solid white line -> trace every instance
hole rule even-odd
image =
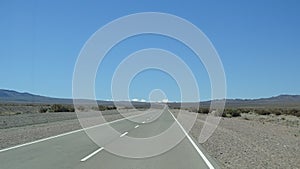
[[[7,148],[0,150],[0,153],[3,152],[14,149],[25,146],[30,145],[32,144],[41,142],[52,139],[59,137],[60,137],[71,134],[82,131],[84,129],[78,129],[80,130],[76,130],[69,132],[65,133],[54,136],[53,136],[46,138],[38,140],[35,141],[22,144]]]
[[[121,135],[119,136],[122,137],[128,134],[128,132],[126,132]]]
[[[186,136],[193,146],[197,151],[198,153],[202,158],[206,164],[209,168],[210,169],[214,169],[214,167],[206,157],[204,154],[199,148],[196,144],[188,134],[183,127],[174,116],[170,111],[168,108],[169,113],[171,114],[174,119],[178,124]]]
[[[140,126],[138,125],[137,125],[133,128],[138,128]]]
[[[31,145],[37,143],[49,140],[60,137],[76,133],[82,131],[90,129],[97,127],[98,127],[108,124],[114,123],[119,121],[126,120],[126,119],[140,116],[144,115],[146,114],[140,114],[136,115],[130,116],[126,118],[120,119],[106,123],[101,124],[93,126],[86,128],[84,128],[72,131],[49,137],[41,139],[26,143],[14,146],[7,148],[2,149],[1,148],[0,153],[3,152],[18,148],[25,146]]]
[[[85,162],[86,161],[93,156],[105,148],[102,147],[98,149],[92,153],[80,160],[81,162]]]

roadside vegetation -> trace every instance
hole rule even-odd
[[[39,111],[40,113],[53,112],[75,112],[74,106],[72,105],[55,104],[54,104],[53,105],[46,107],[41,106]]]
[[[290,115],[300,117],[300,109],[292,108],[226,108],[222,116],[225,117],[237,117],[242,115],[240,114],[248,113],[252,113],[260,115],[268,115],[273,114],[278,116],[281,115]]]
[[[249,114],[247,113],[262,115],[270,115],[272,114],[277,116],[282,115],[290,115],[298,117],[300,117],[300,109],[296,108],[225,108],[224,112],[222,113],[222,117],[240,117],[242,113],[243,114]],[[189,111],[196,112],[203,114],[207,114],[210,112],[209,108],[200,108],[197,110],[192,108],[188,108]],[[177,109],[179,109],[178,107]]]
[[[75,112],[75,109],[73,105],[71,104],[25,104],[19,103],[21,104],[15,103],[0,103],[0,114],[1,116],[12,115],[22,114],[31,113],[42,113],[61,112]],[[113,110],[117,108],[115,106],[107,105],[100,105],[97,107],[84,107],[84,106],[77,108],[81,111],[85,111],[92,110],[98,111]]]
[[[49,107],[43,107],[43,105],[40,109],[40,113],[51,112],[75,112],[75,109],[73,105],[66,105],[58,104],[54,104]],[[79,109],[81,111],[85,111],[91,109],[95,111],[98,111],[113,110],[117,108],[114,106],[110,106],[98,105],[98,107],[94,107],[88,108],[89,107],[80,106]]]
[[[114,106],[110,106],[98,105],[98,110],[102,111],[109,110],[114,110],[117,108]]]

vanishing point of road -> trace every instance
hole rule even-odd
[[[0,150],[0,169],[210,169],[219,168],[214,161],[204,152],[200,145],[191,138],[170,111],[169,109],[165,109],[162,114],[153,112],[137,115],[92,127],[85,130],[92,130],[99,134],[99,137],[104,139],[104,145],[100,147],[89,138],[83,129],[78,130],[39,140],[5,149]],[[119,156],[111,153],[105,150],[105,146],[113,142],[117,143],[122,141],[125,136],[143,138],[154,136],[170,127],[174,122],[185,135],[182,141],[170,150],[156,156],[144,158],[131,158]],[[105,125],[110,125],[121,133],[117,136],[111,136],[109,132],[105,132],[103,129]],[[150,151],[153,147],[147,147]],[[128,120],[131,118],[136,120]]]

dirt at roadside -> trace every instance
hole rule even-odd
[[[222,166],[222,168],[243,169],[249,168],[254,169],[261,169],[265,168],[270,169],[276,168],[289,169],[295,169],[300,168],[300,125],[299,127],[300,118],[291,116],[261,116],[248,114],[241,117],[231,118],[222,118],[218,127],[211,137],[202,145],[210,155],[216,159]],[[14,118],[11,125],[16,127],[0,129],[0,149],[28,142],[47,137],[82,128],[74,115],[68,114],[58,115],[60,114],[50,114],[48,118],[48,122],[43,122],[35,125],[32,119],[39,123],[46,118],[36,117],[28,117],[22,120],[19,120],[21,116],[11,116],[8,118]],[[207,115],[199,114],[197,121],[189,133],[197,140]],[[108,122],[122,117],[116,114],[108,113],[104,116]],[[175,110],[171,110],[175,115],[177,114]]]
[[[0,133],[0,149],[6,148],[25,143],[48,137],[53,136],[82,128],[77,118],[76,113],[72,112],[73,113],[67,112],[61,112],[59,113],[40,113],[24,114],[5,116],[0,116]],[[102,114],[106,121],[111,121],[123,118],[123,116],[118,113],[114,110],[109,110],[102,112]],[[126,115],[127,116],[136,114],[136,112],[132,112],[129,110],[123,110]],[[2,122],[4,121],[8,122],[5,124]]]
[[[203,144],[202,144],[209,154],[220,162],[224,166],[221,168],[236,169],[236,168],[243,169],[272,169],[276,168],[285,169],[295,169],[300,168],[300,126],[297,125],[300,121],[299,117],[293,117],[289,116],[284,118],[280,117],[264,117],[256,115],[252,117],[222,118],[218,127],[211,137]],[[205,117],[200,115],[197,120],[199,122],[195,124],[190,133],[196,138],[199,136]],[[285,122],[287,120],[293,121],[291,123]],[[279,118],[283,121],[277,120]]]

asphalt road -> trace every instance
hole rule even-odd
[[[167,108],[164,111],[152,110],[143,114],[132,116],[128,119],[123,119],[89,128],[88,133],[93,135],[98,145],[93,142],[87,135],[84,130],[79,130],[21,145],[6,149],[0,150],[0,169],[206,169],[219,168],[216,164],[208,155],[204,153],[200,145],[196,144],[170,112]],[[142,158],[131,158],[114,154],[111,150],[120,150],[129,151],[129,154],[136,154],[140,157],[146,152],[153,153],[158,150],[161,150],[168,145],[168,139],[156,143],[156,148],[147,143],[143,144],[132,144],[128,143],[128,138],[137,138],[141,139],[145,138],[154,137],[166,130],[173,125],[176,132],[184,135],[184,138],[174,147],[167,151],[154,156]],[[112,126],[117,132],[112,133],[107,127]]]

